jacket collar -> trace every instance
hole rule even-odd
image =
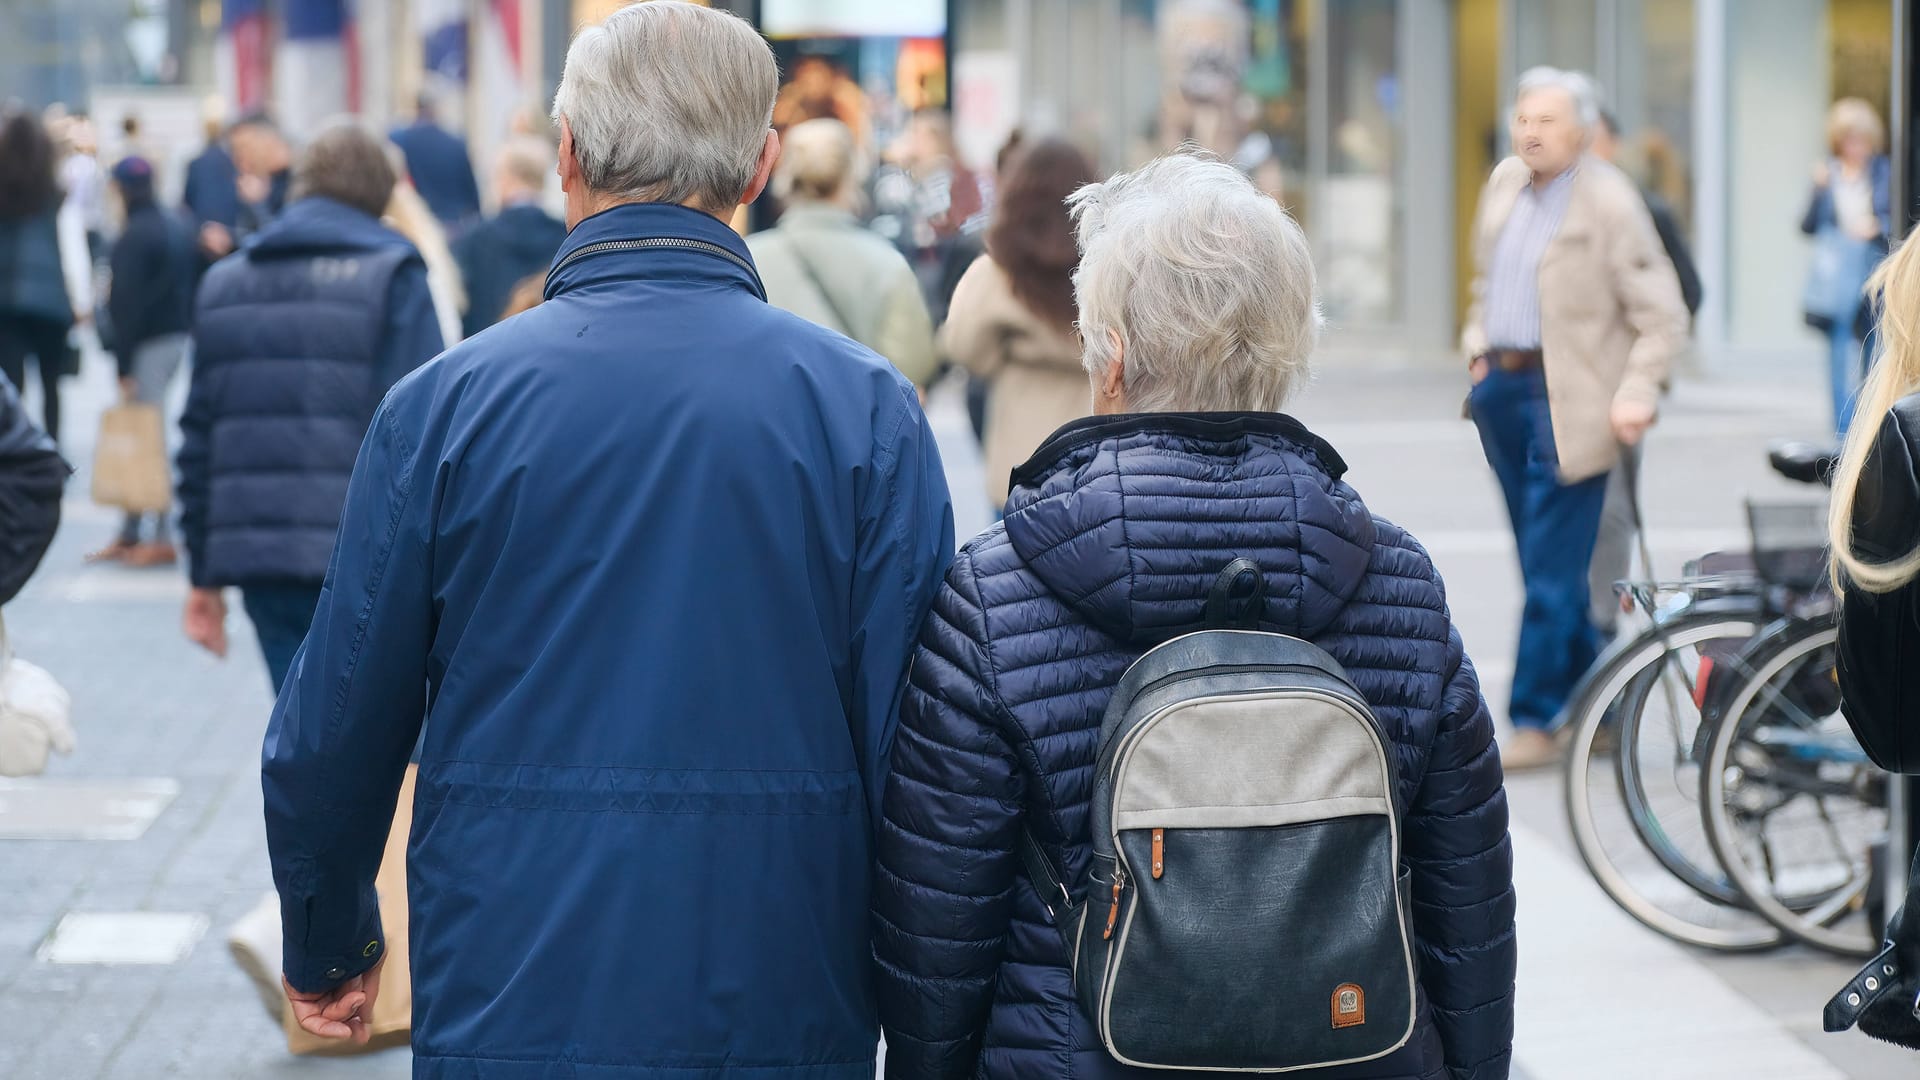
[[[613,207],[585,219],[574,226],[556,254],[543,291],[546,299],[591,282],[638,278],[721,281],[739,284],[764,301],[767,296],[746,244],[737,233],[710,215],[672,203],[633,203]],[[647,248],[643,242],[663,242]]]
[[[324,196],[308,196],[289,205],[263,229],[248,239],[243,249],[250,253],[264,255],[296,254],[310,251],[363,250],[395,245],[410,246],[410,242],[370,214]]]
[[[1276,436],[1294,442],[1314,456],[1329,477],[1337,481],[1343,477],[1348,466],[1334,448],[1293,417],[1278,413],[1238,412],[1207,412],[1199,413],[1143,413],[1085,417],[1065,425],[1048,438],[1029,460],[1014,469],[1011,479],[1016,488],[1046,475],[1060,460],[1078,448],[1126,435],[1156,433],[1218,439],[1257,434]]]
[[[783,213],[778,224],[782,227],[809,229],[838,228],[860,228],[859,223],[852,213],[840,207],[823,203],[796,203]]]

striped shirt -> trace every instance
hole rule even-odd
[[[1570,168],[1544,186],[1531,182],[1522,189],[1498,239],[1489,271],[1484,304],[1484,327],[1489,345],[1496,348],[1536,349],[1541,346],[1541,309],[1538,282],[1539,266],[1547,247],[1562,222],[1569,201],[1577,168]]]

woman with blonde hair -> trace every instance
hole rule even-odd
[[[1814,238],[1813,263],[1802,301],[1806,322],[1827,334],[1830,348],[1830,381],[1836,432],[1843,437],[1848,433],[1863,363],[1861,341],[1866,335],[1867,319],[1861,291],[1873,269],[1887,253],[1891,225],[1890,162],[1884,153],[1885,129],[1875,109],[1861,98],[1846,98],[1833,103],[1826,127],[1830,158],[1815,164],[1813,189],[1801,225],[1802,232]]]
[[[412,243],[426,263],[429,289],[445,346],[449,348],[463,339],[463,316],[468,300],[458,263],[452,254],[444,228],[405,173],[404,159],[398,148],[389,142],[388,155],[400,180],[394,186],[383,217],[385,223]]]

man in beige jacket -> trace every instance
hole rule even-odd
[[[1592,82],[1578,73],[1536,67],[1520,78],[1510,129],[1515,155],[1496,167],[1480,201],[1474,236],[1477,276],[1461,342],[1473,383],[1468,406],[1506,500],[1518,548],[1526,595],[1509,714],[1516,731],[1502,752],[1509,770],[1547,765],[1558,755],[1549,731],[1600,645],[1589,619],[1588,573],[1608,477],[1624,446],[1636,445],[1654,421],[1670,362],[1686,342],[1689,322],[1677,279],[1635,185],[1614,167],[1586,153],[1600,110]]]

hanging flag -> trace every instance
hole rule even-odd
[[[223,96],[240,114],[266,108],[271,60],[269,24],[265,0],[221,0],[221,31],[216,47],[215,57],[217,81]]]
[[[297,138],[311,135],[322,123],[349,110],[350,75],[346,39],[349,22],[345,0],[283,0],[284,39],[276,67],[277,102],[283,127]]]

